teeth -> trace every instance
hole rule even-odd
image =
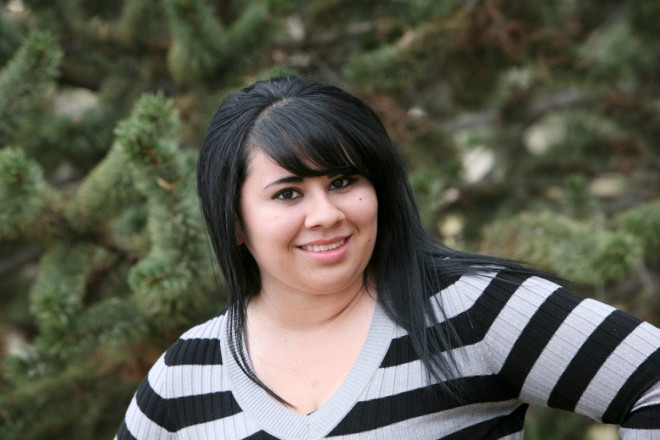
[[[344,244],[345,240],[345,239],[338,242],[332,244],[326,245],[321,245],[303,246],[301,247],[305,250],[316,252],[320,252],[332,250],[337,248]]]

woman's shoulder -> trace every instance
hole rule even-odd
[[[162,360],[166,366],[195,365],[205,365],[222,364],[222,359],[220,347],[220,341],[225,320],[227,316],[227,308],[224,308],[219,314],[203,323],[195,326],[183,333],[170,347],[164,354]]]
[[[434,302],[442,304],[445,314],[451,316],[471,310],[485,309],[494,313],[501,308],[513,298],[521,299],[536,295],[546,296],[562,287],[556,280],[550,279],[542,274],[532,271],[522,271],[500,266],[474,266],[462,274],[456,277],[434,295]]]
[[[190,329],[181,335],[157,360],[139,386],[127,411],[125,422],[131,433],[143,433],[134,438],[152,438],[159,433],[165,438],[170,438],[170,433],[179,428],[172,405],[176,404],[182,407],[193,406],[199,396],[224,390],[225,382],[220,379],[223,371],[220,339],[226,316],[226,309],[213,318]]]
[[[173,385],[187,382],[180,379],[184,377],[193,377],[209,367],[214,371],[223,366],[223,358],[221,348],[221,336],[227,314],[225,309],[214,317],[186,331],[163,353],[150,369],[141,387],[152,391],[161,398],[167,398],[179,396],[186,390],[173,390],[180,385]]]

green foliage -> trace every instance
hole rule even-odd
[[[5,63],[11,56],[19,45],[20,43],[20,34],[12,22],[6,19],[4,11],[0,9],[0,66],[5,64]]]
[[[635,29],[635,32],[648,42],[655,42],[657,45],[657,40],[656,36],[652,31],[655,23],[660,19],[660,7],[657,3],[640,0],[631,0],[630,3],[631,26]]]
[[[406,34],[396,43],[382,46],[368,53],[354,59],[346,65],[345,72],[347,77],[354,81],[374,86],[381,90],[403,90],[412,83],[424,80],[431,75],[437,74],[442,63],[448,55],[452,40],[452,30],[442,23],[438,24],[427,24]],[[430,52],[434,56],[428,56]]]
[[[82,308],[86,284],[86,276],[89,269],[88,263],[92,249],[84,245],[70,246],[59,244],[45,252],[40,261],[39,274],[32,287],[31,295],[31,311],[41,328],[43,337],[47,339],[49,343],[44,345],[50,354],[55,355],[66,353],[72,342],[62,337],[67,331],[73,321]]]
[[[6,148],[0,151],[0,204],[3,208],[0,212],[0,239],[6,240],[16,238],[34,226],[45,203],[44,196],[46,186],[41,169],[35,162],[26,158],[22,151],[14,148]]]
[[[145,95],[137,103],[131,117],[119,124],[116,131],[118,143],[128,159],[130,171],[136,188],[146,198],[148,215],[147,228],[151,244],[150,252],[132,268],[127,281],[137,296],[145,314],[165,319],[185,315],[191,303],[200,298],[191,287],[205,274],[206,244],[194,192],[194,181],[189,178],[194,172],[194,161],[177,149],[180,123],[172,101],[166,99],[161,95]]]
[[[580,415],[564,411],[559,412],[561,417],[556,417],[556,412],[545,408],[530,407],[526,417],[525,432],[525,440],[585,440],[584,432],[590,423],[589,419]]]
[[[222,281],[211,257],[195,193],[196,153],[213,109],[229,91],[257,79],[294,72],[339,85],[365,99],[379,115],[403,155],[427,228],[452,246],[526,260],[580,283],[584,294],[602,298],[659,324],[660,246],[660,87],[660,45],[657,38],[658,5],[644,0],[560,2],[497,0],[474,1],[390,0],[375,2],[344,0],[238,0],[230,2],[183,0],[103,2],[25,0],[0,6],[0,366],[0,439],[112,438],[133,391],[157,356],[185,329],[215,314],[223,306]],[[584,420],[548,411],[532,411],[527,437],[594,438]],[[11,334],[23,341],[15,348]]]
[[[60,228],[46,231],[45,248],[30,293],[30,311],[38,326],[38,336],[33,340],[32,354],[13,355],[5,359],[4,377],[16,389],[0,400],[9,422],[0,428],[0,434],[7,435],[17,432],[29,432],[29,438],[44,438],[45,433],[57,431],[76,437],[96,437],[99,429],[116,429],[116,419],[103,421],[106,406],[117,404],[110,397],[120,390],[114,391],[90,407],[83,420],[55,416],[57,406],[71,414],[79,413],[90,397],[118,380],[117,366],[132,362],[126,355],[131,346],[153,340],[155,328],[177,333],[205,314],[200,310],[213,286],[207,245],[194,192],[194,180],[189,178],[194,172],[195,154],[180,151],[178,146],[181,125],[173,102],[160,94],[143,96],[136,104],[132,115],[117,126],[115,143],[108,154],[85,178],[73,196],[59,202],[64,208],[51,212],[52,222]],[[7,212],[9,221],[22,221],[14,226],[31,228],[42,219],[37,216],[43,210],[41,194],[46,187],[40,167],[14,148],[0,151],[4,200],[18,208]],[[36,405],[51,413],[30,429],[25,423],[31,419],[25,409]],[[60,402],[66,394],[85,386],[81,397],[61,406]],[[121,402],[135,388],[122,387]],[[132,264],[131,255],[139,257],[137,264]],[[22,201],[11,197],[25,193]]]
[[[230,41],[229,48],[231,56],[230,60],[238,60],[245,55],[245,51],[250,51],[247,53],[254,53],[256,49],[261,47],[268,39],[272,37],[275,28],[269,19],[269,9],[265,2],[254,1],[247,4],[245,8],[231,26],[229,30],[229,35]]]
[[[554,214],[545,213],[536,215],[524,214],[513,221],[509,219],[491,224],[487,229],[484,235],[487,246],[494,254],[506,254],[516,259],[533,262],[542,267],[561,276],[579,283],[597,286],[624,280],[633,273],[636,266],[643,258],[643,245],[640,237],[621,231],[610,231],[602,229],[592,222],[583,222]]]
[[[197,80],[208,78],[218,72],[224,60],[224,56],[228,43],[224,28],[212,12],[208,3],[202,0],[166,0],[165,4],[169,19],[173,39],[168,53],[169,68],[175,80],[184,83],[191,83]]]
[[[594,215],[596,201],[591,193],[588,180],[583,174],[574,174],[567,177],[564,183],[564,190],[562,193],[562,199],[563,211],[567,213],[572,217],[578,219],[586,219]]]
[[[223,72],[232,70],[234,64],[247,54],[255,51],[270,33],[271,26],[268,20],[268,10],[266,5],[259,1],[249,4],[231,26],[227,27],[215,16],[209,4],[203,0],[164,0],[169,19],[172,41],[168,54],[168,67],[172,76],[178,83],[190,85],[199,82],[211,81]]]
[[[40,99],[51,79],[55,78],[58,72],[58,65],[63,54],[54,39],[51,35],[35,31],[27,37],[11,60],[0,72],[0,146],[7,143],[17,123],[17,119],[34,105],[36,100]]]
[[[83,230],[95,229],[107,219],[119,212],[126,205],[137,200],[138,195],[133,186],[131,175],[126,169],[127,157],[119,147],[115,144],[108,154],[84,179],[75,195],[69,202],[67,215],[72,225],[77,228]]]
[[[656,267],[660,264],[660,200],[641,204],[627,210],[621,212],[615,219],[615,224],[619,229],[639,238],[643,246],[644,259],[649,266]]]
[[[446,132],[439,127],[425,123],[421,123],[412,130],[412,137],[409,142],[410,155],[415,157],[416,161],[411,168],[409,175],[409,179],[419,205],[422,218],[426,224],[431,224],[432,219],[438,215],[446,202],[443,197],[446,192],[460,183],[461,174],[463,170],[459,152],[452,138],[447,136]]]
[[[0,396],[0,404],[5,410],[12,409],[11,413],[4,412],[3,422],[0,426],[0,435],[4,439],[19,439],[26,438],[38,440],[45,440],[54,438],[95,438],[106,437],[116,422],[107,417],[107,413],[117,411],[117,404],[112,402],[122,401],[127,391],[126,386],[117,386],[110,375],[95,362],[89,361],[67,367],[63,374],[56,376],[44,376],[23,382],[17,392],[11,395]],[[101,400],[93,396],[104,396]]]
[[[166,15],[163,3],[159,1],[155,2],[142,0],[126,0],[123,5],[119,22],[119,30],[132,42],[145,45],[157,44],[159,39],[164,39],[166,34]]]
[[[115,132],[117,139],[129,161],[150,174],[139,178],[135,183],[142,192],[147,192],[158,187],[158,178],[164,179],[169,185],[177,180],[176,157],[180,127],[180,122],[171,101],[166,100],[162,95],[154,96],[142,96],[136,105],[131,118],[121,122]]]

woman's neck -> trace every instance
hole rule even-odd
[[[314,332],[343,322],[355,314],[361,315],[365,308],[370,310],[375,302],[375,289],[361,285],[338,293],[323,294],[282,293],[275,290],[271,291],[265,289],[252,299],[248,305],[248,319],[259,320],[262,325],[266,325],[274,330],[296,333],[305,333]]]

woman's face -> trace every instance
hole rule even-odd
[[[295,175],[278,165],[256,147],[248,163],[248,172],[241,191],[242,239],[256,261],[260,271],[263,292],[316,294],[337,293],[353,289],[359,289],[363,282],[363,275],[374,248],[377,231],[377,198],[373,185],[363,176],[326,176],[303,178]]]

